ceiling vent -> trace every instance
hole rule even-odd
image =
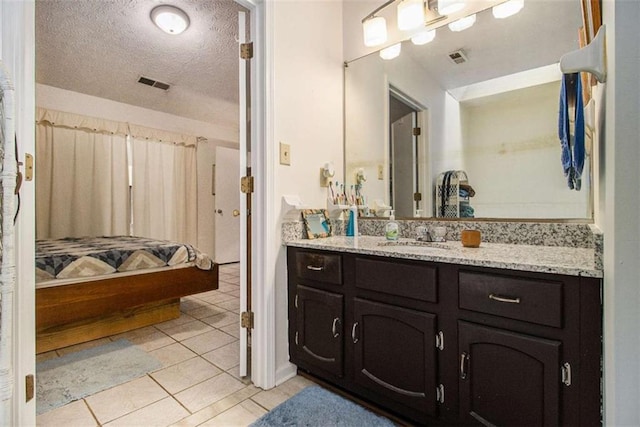
[[[170,85],[166,83],[161,82],[148,78],[141,76],[138,81],[138,83],[139,83],[154,87],[164,90],[168,90],[170,87]]]
[[[455,51],[448,54],[449,59],[454,63],[459,65],[464,63],[468,61],[468,59],[466,55],[462,49],[460,49]]]

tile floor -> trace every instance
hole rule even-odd
[[[296,377],[268,391],[253,386],[248,380],[239,377],[239,327],[238,323],[239,303],[239,264],[220,265],[220,278],[218,290],[190,296],[181,300],[181,318],[102,339],[38,355],[37,360],[43,360],[122,338],[126,338],[160,360],[164,367],[145,376],[68,404],[37,417],[37,426],[145,426],[246,426],[311,383],[306,378]]]

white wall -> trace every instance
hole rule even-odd
[[[389,85],[411,98],[427,111],[429,123],[422,127],[426,132],[430,147],[425,164],[429,169],[420,185],[426,198],[431,198],[431,175],[441,167],[439,153],[435,158],[432,154],[442,152],[444,146],[449,146],[459,140],[459,120],[452,122],[445,118],[446,102],[450,96],[428,76],[427,72],[408,55],[402,55],[390,61],[383,60],[375,53],[349,63],[345,71],[345,115],[346,119],[345,136],[347,143],[345,154],[345,167],[347,184],[354,184],[355,171],[359,168],[364,168],[367,179],[364,185],[364,192],[370,205],[373,200],[380,199],[389,205],[389,178],[388,174],[389,152],[389,140],[388,107]],[[383,165],[384,169],[383,179],[378,181],[377,172],[378,165]]]
[[[604,211],[599,213],[600,225],[604,230],[604,334],[605,422],[611,426],[640,426],[640,356],[640,264],[637,257],[640,252],[640,222],[637,217],[640,207],[640,170],[638,166],[640,159],[640,36],[636,26],[640,18],[640,2],[623,0],[604,0],[603,5],[603,20],[606,25],[607,80],[605,89],[606,97],[606,123],[603,160],[604,180],[600,184],[604,197]]]
[[[591,216],[589,205],[589,158],[586,159],[581,191],[569,190],[561,167],[557,125],[558,97],[561,82],[557,82],[516,90],[470,102],[462,103],[461,118],[464,142],[461,154],[453,154],[461,159],[460,167],[454,169],[465,169],[476,193],[469,203],[475,210],[476,217],[547,218],[583,218]]]
[[[311,1],[277,1],[270,4],[273,22],[272,57],[272,70],[267,70],[273,77],[271,92],[272,113],[272,139],[267,142],[274,151],[274,186],[275,200],[268,201],[275,209],[275,223],[266,225],[277,229],[271,255],[275,263],[275,277],[264,277],[266,289],[272,289],[275,303],[276,363],[276,382],[280,381],[295,372],[288,361],[287,322],[287,295],[286,252],[280,241],[280,227],[283,214],[280,210],[282,194],[298,194],[308,206],[319,208],[326,208],[326,189],[319,186],[320,167],[329,160],[340,166],[343,161],[343,134],[342,33],[341,26],[336,24],[342,22],[342,4],[340,0]],[[291,167],[278,164],[278,142],[291,144]],[[343,181],[338,165],[335,180]]]
[[[146,126],[152,128],[207,138],[207,140],[198,144],[198,156],[197,160],[198,174],[198,247],[204,252],[215,257],[214,244],[214,219],[215,197],[211,194],[212,178],[212,165],[215,161],[215,147],[219,145],[238,148],[238,128],[234,129],[148,109],[41,84],[36,84],[36,105],[39,107],[96,117]]]

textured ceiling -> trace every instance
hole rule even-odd
[[[185,32],[177,36],[165,34],[150,21],[150,10],[164,2],[157,0],[36,0],[36,82],[43,84],[217,124],[228,125],[237,124],[238,106],[238,11],[245,9],[233,0],[172,0],[168,3],[181,8],[190,16],[191,25]],[[172,85],[167,91],[137,83],[140,75]]]

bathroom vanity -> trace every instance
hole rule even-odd
[[[406,239],[390,246],[380,237],[363,236],[352,238],[337,236],[318,240],[294,240],[287,243],[290,360],[301,369],[381,407],[417,423],[508,425],[597,425],[601,423],[601,271],[594,268],[593,249],[483,243],[478,249],[462,248],[459,242],[420,245]]]

